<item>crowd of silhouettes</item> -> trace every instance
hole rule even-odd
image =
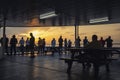
[[[0,40],[1,46],[3,46],[4,45],[5,53],[7,53],[7,55],[14,55],[12,54],[16,55],[16,48],[18,43],[19,45],[19,50],[23,56],[25,52],[28,53],[30,52],[31,53],[31,57],[34,57],[34,50],[36,45],[35,42],[35,38],[31,32],[30,34],[30,38],[27,38],[25,41],[23,37],[22,36],[20,40],[19,41],[19,43],[15,35],[14,34],[10,40],[9,39],[6,35],[5,35],[4,39],[3,36]],[[71,40],[66,38],[63,39],[63,38],[61,35],[58,39],[57,41],[54,37],[51,41],[51,46],[52,54],[53,56],[55,52],[55,48],[58,47],[58,51],[59,55],[61,55],[64,49],[65,54],[66,52],[66,48],[70,48],[74,46],[71,45],[73,44]],[[85,36],[83,40],[79,37],[81,36],[78,36],[75,40],[74,45],[75,43],[75,47],[80,48],[81,46],[81,41],[83,41],[83,47],[90,46],[88,45],[92,44],[96,45],[97,43],[93,40],[90,42],[87,38],[87,36]],[[38,54],[45,55],[46,47],[46,43],[45,38],[41,39],[43,38],[39,37],[38,41],[37,45],[38,44],[37,48]],[[113,44],[112,45],[113,41],[111,38],[111,36],[107,36],[109,37],[105,39],[102,38],[104,37],[100,37],[100,40],[97,40],[101,46],[101,47],[105,47],[105,43],[106,45],[106,47],[111,48]],[[8,44],[10,44],[10,54],[8,48]],[[56,43],[58,42],[58,46],[55,45],[57,45]],[[3,42],[4,42],[6,43],[3,44]],[[93,46],[96,47],[98,46]]]

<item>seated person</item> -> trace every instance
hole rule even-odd
[[[99,52],[97,49],[101,48],[101,44],[100,43],[97,39],[98,39],[97,35],[93,35],[92,37],[92,41],[88,44],[85,46],[85,50],[83,50],[84,52],[84,54],[81,54],[75,57],[78,58],[84,62],[86,63],[83,63],[83,67],[85,68],[85,65],[89,67],[91,66],[90,62],[94,60],[93,58],[95,57],[92,57],[96,55],[93,54],[93,56],[91,56],[91,53],[96,53],[96,51]],[[94,52],[93,50],[94,48]],[[90,54],[90,55],[89,56],[89,54]],[[95,58],[95,59],[96,59],[97,58]]]
[[[98,59],[96,60],[103,58],[103,55],[99,55],[99,53],[101,53],[100,47],[101,48],[102,48],[101,44],[98,40],[98,39],[97,35],[92,35],[92,40],[89,44],[84,47],[87,49],[84,50],[85,54],[88,54],[84,56],[86,57],[90,60],[94,60],[95,58],[95,60]],[[90,59],[91,58],[93,59]]]
[[[106,59],[108,55],[107,55],[103,53],[107,53],[105,52],[102,50],[101,51],[102,46],[98,40],[97,39],[97,35],[93,35],[92,37],[92,41],[87,45],[85,46],[86,50],[85,53],[89,53],[86,55],[84,55],[84,58],[89,61],[87,63],[88,66],[91,62],[95,64],[96,64],[95,67],[98,66],[105,64],[106,66],[106,70],[109,71],[109,64],[107,60]]]
[[[97,39],[98,38],[97,35],[93,35],[92,37],[92,41],[87,45],[86,44],[85,48],[97,49],[102,47],[100,43]]]

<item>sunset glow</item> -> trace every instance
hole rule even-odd
[[[6,33],[9,38],[11,38],[11,36],[15,34],[18,40],[20,40],[21,37],[24,37],[25,41],[27,37],[30,37],[29,33],[33,33],[33,34],[35,38],[36,43],[38,42],[38,38],[41,37],[41,38],[45,38],[47,44],[50,44],[52,39],[55,38],[58,45],[58,40],[59,36],[62,36],[63,38],[64,40],[64,38],[71,39],[71,40],[74,45],[74,39],[75,39],[74,35],[75,37],[74,30],[75,30],[74,26],[67,26],[57,27],[53,27],[47,26],[49,27],[21,27],[23,28],[19,27],[16,28],[12,27],[7,27],[6,29]],[[114,43],[120,43],[120,24],[108,24],[104,25],[93,25],[83,26],[79,26],[79,34],[82,41],[86,35],[87,36],[89,40],[90,41],[91,41],[91,37],[93,34],[97,34],[99,39],[101,38],[99,37],[103,37],[105,39],[109,36],[111,36],[114,41]],[[1,34],[2,32],[2,27],[1,29]]]

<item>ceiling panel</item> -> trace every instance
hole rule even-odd
[[[2,27],[4,19],[6,20],[6,26],[12,27],[15,26],[15,27],[18,26],[22,27],[26,26],[30,27],[29,26],[41,27],[46,26],[72,26],[76,24],[77,25],[91,25],[90,20],[93,19],[97,19],[101,18],[108,17],[108,19],[110,20],[96,23],[91,23],[94,24],[104,24],[115,23],[119,23],[120,21],[120,1],[118,0],[0,0],[0,24]],[[46,19],[40,20],[39,16],[40,16],[41,13],[47,12],[50,10],[55,10],[55,11],[58,16]]]

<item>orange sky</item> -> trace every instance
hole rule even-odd
[[[56,38],[57,42],[60,35],[62,35],[64,40],[64,38],[66,38],[71,39],[74,43],[74,26],[60,27],[52,27],[48,26],[50,27],[28,27],[30,28],[24,27],[26,28],[20,27],[7,27],[6,32],[7,35],[10,39],[11,37],[11,36],[15,34],[18,39],[18,40],[22,37],[24,37],[25,41],[27,36],[28,37],[29,37],[29,33],[32,32],[36,39],[36,43],[38,41],[38,37],[45,38],[48,45],[49,43],[50,45],[50,41],[51,41],[53,37]],[[104,39],[108,37],[109,35],[112,36],[112,37],[114,41],[115,42],[116,42],[120,43],[120,24],[107,24],[105,25],[95,25],[83,26],[79,26],[79,34],[82,40],[85,37],[83,36],[87,36],[89,40],[90,41],[91,41],[91,37],[93,34],[97,34],[99,39],[101,36],[105,38]],[[2,28],[0,31],[1,35],[2,33]]]

